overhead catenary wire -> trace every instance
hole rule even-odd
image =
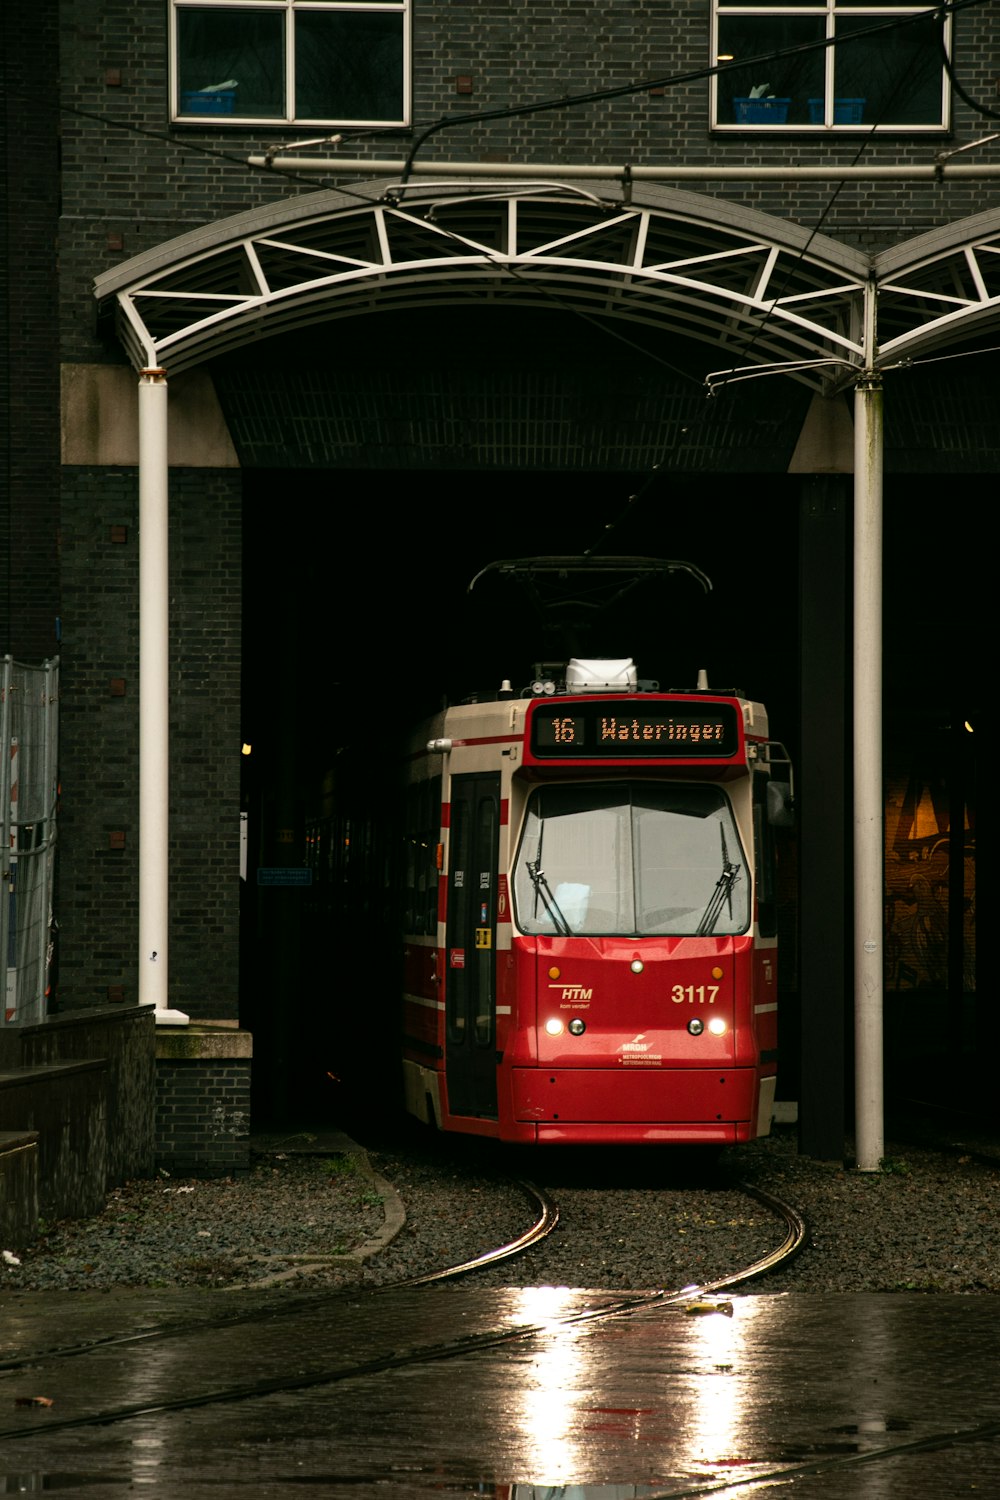
[[[332,173],[363,172],[369,175],[391,174],[399,179],[386,190],[387,200],[397,203],[410,185],[410,176],[531,181],[549,178],[573,181],[621,178],[630,192],[632,181],[828,181],[837,184],[793,263],[800,263],[831,212],[837,197],[847,182],[977,180],[1000,177],[1000,164],[959,163],[939,154],[932,162],[920,164],[858,164],[873,140],[886,108],[906,81],[899,78],[879,119],[872,124],[849,166],[816,167],[787,163],[777,166],[668,164],[664,166],[576,164],[417,163],[417,154],[426,141],[444,129],[621,98],[655,88],[666,89],[810,53],[834,49],[877,34],[898,30],[979,6],[987,0],[948,0],[943,4],[860,28],[852,33],[776,50],[747,59],[722,63],[638,83],[510,107],[446,116],[421,131],[403,163],[368,159],[326,161],[321,165]],[[605,526],[605,534],[584,552],[591,556],[635,509],[663,467],[664,459],[652,467],[617,519]],[[740,371],[735,364],[727,371],[715,371],[703,381],[712,398],[731,384],[766,372]],[[769,322],[773,308],[766,310],[740,351],[745,359]],[[248,165],[282,169],[280,156],[270,153],[268,160],[251,156]],[[814,366],[798,361],[792,366],[768,366],[766,373],[791,373]],[[316,170],[321,164],[297,157],[287,163],[293,170]],[[951,78],[954,74],[942,33],[938,39]],[[639,351],[656,363],[668,364],[649,349]],[[707,411],[693,421],[696,427],[707,421]],[[522,281],[514,267],[504,266],[508,273]],[[674,373],[689,379],[688,374],[669,364]],[[602,322],[604,333],[615,332]],[[690,436],[691,423],[682,432]]]
[[[271,147],[263,156],[239,157],[233,153],[66,105],[70,113],[171,143],[176,147],[278,173],[286,180],[316,185],[316,172],[339,180],[344,172],[401,173],[403,178],[389,190],[399,197],[410,185],[406,179],[410,173],[446,177],[535,179],[548,176],[566,181],[627,176],[629,180],[738,181],[907,181],[989,178],[1000,175],[1000,164],[958,163],[940,156],[930,163],[911,165],[857,165],[873,134],[867,135],[851,166],[832,168],[786,165],[709,167],[679,163],[656,167],[559,163],[552,166],[467,163],[417,163],[416,156],[424,142],[440,131],[458,126],[561,109],[573,109],[597,102],[634,95],[655,88],[664,89],[813,52],[849,45],[872,35],[896,30],[984,5],[988,0],[946,0],[940,5],[874,23],[848,35],[772,50],[738,62],[718,63],[676,74],[525,104],[447,116],[422,129],[402,165],[373,158],[319,160],[310,157],[282,158],[282,147]],[[698,385],[708,384],[712,396],[732,380],[743,378],[735,369],[715,372],[704,382],[577,307],[566,309],[679,377]],[[652,467],[609,532],[631,513],[663,467],[663,459]],[[771,316],[768,310],[745,342],[743,353],[748,354]],[[562,300],[547,287],[532,287],[555,306],[563,307]],[[335,142],[336,137],[324,136],[294,144],[298,148]],[[370,204],[370,195],[352,192],[336,179],[336,190]],[[828,216],[836,191],[813,226],[813,236]],[[497,259],[507,274],[529,286],[516,269]],[[942,35],[940,39],[950,77],[957,83]],[[352,133],[354,140],[375,133],[367,129]],[[698,426],[709,417],[707,409],[694,423]],[[690,423],[682,431],[689,436]]]
[[[737,61],[718,62],[697,68],[622,85],[525,103],[443,116],[420,130],[403,163],[392,163],[392,169],[399,172],[401,182],[405,184],[414,170],[417,155],[428,139],[444,130],[608,101],[654,90],[665,89],[770,65],[775,62],[849,46],[878,34],[901,30],[985,4],[992,0],[943,0],[940,4],[858,28],[848,33],[771,50]],[[345,163],[334,159],[315,162],[313,169],[327,172],[346,171]],[[249,158],[250,165],[278,167],[281,159],[276,153],[267,163],[263,157]],[[309,158],[303,158],[296,169],[308,171]]]
[[[979,164],[951,163],[950,154],[938,156],[930,163],[880,164],[862,167],[832,163],[827,166],[811,166],[788,161],[778,165],[747,164],[731,165],[669,163],[655,166],[616,162],[600,164],[444,162],[416,163],[410,168],[411,176],[420,176],[500,182],[506,180],[555,185],[560,176],[568,181],[629,179],[635,182],[908,182],[956,180],[984,180],[1000,177],[1000,163]],[[330,159],[320,163],[308,157],[276,158],[269,167],[263,156],[250,155],[247,165],[294,174],[319,170],[334,175],[339,172],[355,175],[387,176],[401,172],[404,164],[397,160],[374,158]],[[392,185],[391,192],[397,196],[416,184],[401,181]],[[419,184],[422,190],[439,185],[432,181]]]

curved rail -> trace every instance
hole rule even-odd
[[[545,1333],[541,1324],[489,1330],[442,1345],[392,1353],[353,1365],[328,1367],[313,1372],[247,1382],[167,1400],[135,1404],[45,1423],[47,1431],[108,1425],[154,1414],[191,1409],[345,1381],[363,1375],[454,1357]],[[802,1249],[806,1239],[806,1221],[790,1204],[760,1189],[741,1183],[739,1188],[784,1219],[787,1230],[783,1244],[748,1267],[724,1277],[676,1292],[625,1296],[599,1308],[586,1308],[556,1321],[568,1323],[588,1322],[657,1305],[670,1306],[732,1287],[788,1262]],[[519,1184],[542,1210],[534,1225],[514,1241],[462,1264],[379,1289],[394,1290],[445,1280],[516,1255],[552,1232],[559,1220],[559,1209],[552,1199],[532,1184],[523,1181]],[[0,1441],[11,1441],[35,1435],[37,1428],[23,1426],[0,1430]],[[137,1337],[164,1337],[182,1330],[161,1328]],[[85,1352],[86,1345],[53,1353],[62,1355]],[[89,1345],[128,1342],[130,1339],[97,1340]]]
[[[541,1214],[532,1227],[515,1240],[463,1263],[419,1276],[388,1284],[381,1290],[394,1290],[445,1281],[474,1270],[509,1259],[546,1237],[555,1229],[559,1219],[559,1210],[554,1201],[532,1183],[522,1180],[519,1185],[529,1198],[533,1198],[541,1210]]]
[[[760,1188],[741,1181],[739,1189],[773,1212],[786,1226],[786,1237],[779,1246],[747,1267],[708,1282],[688,1286],[676,1292],[657,1291],[644,1297],[632,1295],[603,1309],[603,1313],[640,1306],[647,1302],[687,1300],[734,1288],[791,1262],[805,1246],[808,1236],[807,1222],[794,1206]],[[545,1192],[529,1182],[522,1181],[517,1185],[540,1206],[541,1214],[535,1224],[516,1240],[462,1263],[418,1276],[385,1284],[378,1290],[387,1291],[445,1282],[470,1272],[508,1260],[543,1239],[554,1230],[559,1220],[559,1207]]]
[[[807,1242],[808,1230],[805,1219],[794,1207],[776,1196],[749,1184],[741,1182],[738,1188],[771,1210],[786,1223],[786,1238],[780,1246],[745,1269],[705,1284],[699,1290],[706,1293],[724,1290],[740,1285],[790,1262],[801,1252]]]
[[[238,1310],[208,1319],[193,1319],[161,1324],[129,1333],[98,1336],[70,1345],[51,1347],[0,1360],[0,1373],[37,1365],[42,1360],[71,1358],[109,1347],[159,1341],[205,1331],[207,1327],[227,1328],[259,1318],[260,1308],[249,1312]],[[536,1221],[518,1238],[468,1261],[433,1272],[367,1289],[372,1294],[446,1281],[466,1273],[510,1258],[544,1238],[555,1229],[559,1219],[558,1207],[552,1199],[532,1183],[521,1180],[518,1185],[540,1210]],[[293,1303],[268,1304],[268,1316],[294,1316],[310,1303],[326,1300],[339,1289],[323,1288],[297,1298]]]

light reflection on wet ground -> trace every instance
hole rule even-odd
[[[803,1495],[820,1500],[943,1500],[967,1493],[1000,1494],[1000,1302],[998,1298],[900,1295],[747,1296],[728,1299],[732,1313],[697,1313],[659,1303],[608,1319],[589,1315],[618,1300],[606,1293],[549,1288],[487,1292],[468,1286],[311,1301],[291,1315],[262,1314],[220,1329],[191,1327],[179,1337],[100,1346],[69,1360],[46,1359],[0,1373],[0,1494],[77,1490],[96,1500],[128,1491],[189,1499],[329,1492],[340,1500],[476,1495],[501,1500],[637,1500],[641,1497]],[[196,1320],[255,1307],[252,1296],[160,1293],[155,1298],[103,1296],[18,1297],[2,1309],[5,1357],[175,1318]],[[136,1408],[129,1420],[87,1426],[87,1416]],[[197,1401],[235,1386],[246,1387],[242,1400]],[[274,1383],[267,1394],[249,1392],[255,1381]],[[51,1406],[22,1404],[41,1395]]]

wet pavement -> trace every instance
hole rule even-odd
[[[965,1495],[1000,1496],[1000,1298],[901,1294],[747,1295],[728,1298],[717,1311],[656,1300],[605,1316],[626,1299],[609,1293],[549,1288],[493,1291],[459,1286],[277,1297],[224,1291],[19,1294],[0,1301],[0,1494],[60,1491],[99,1500],[134,1492],[188,1500],[328,1494],[342,1500],[476,1495],[516,1500],[572,1495],[575,1500],[628,1500],[642,1496],[805,1496],[812,1500],[942,1500]]]

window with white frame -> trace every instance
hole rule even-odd
[[[713,0],[714,60],[723,66],[712,82],[712,119],[714,128],[735,130],[789,128],[799,131],[939,131],[948,126],[949,91],[943,51],[950,43],[950,20],[908,0],[805,0]]]
[[[246,123],[391,126],[407,125],[409,118],[409,40],[410,0],[171,0],[171,118],[180,122]]]

